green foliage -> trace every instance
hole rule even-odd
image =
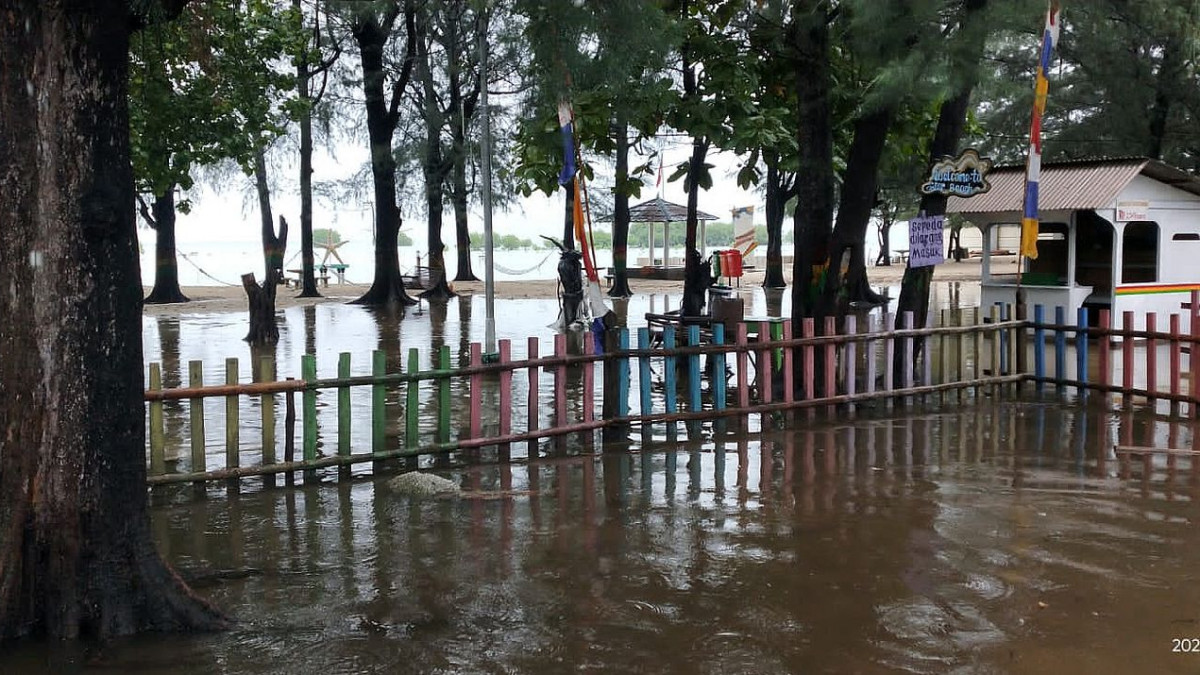
[[[705,231],[706,244],[708,248],[727,248],[732,246],[734,237],[733,223],[713,221],[706,223]],[[629,240],[631,248],[645,248],[648,242],[650,225],[646,223],[632,223],[630,227]],[[670,236],[669,245],[673,248],[685,246],[686,229],[684,223],[672,223],[670,229]],[[761,245],[765,245],[767,241],[767,231],[765,226],[756,226],[755,231],[755,239]],[[662,226],[656,226],[654,245],[659,248],[662,244]]]
[[[131,44],[130,103],[132,157],[139,190],[158,195],[176,185],[186,189],[191,188],[193,168],[232,158],[250,174],[254,152],[281,133],[288,111],[295,104],[290,96],[293,86],[292,77],[273,68],[282,59],[304,50],[304,37],[292,10],[277,7],[267,0],[215,0],[204,3],[190,3],[174,21],[156,24],[136,34]]]
[[[493,245],[496,250],[523,250],[539,248],[537,244],[529,239],[523,238],[510,234],[493,234]],[[472,247],[481,249],[483,245],[483,233],[479,232],[470,232],[470,239]]]
[[[414,245],[412,238],[405,231],[401,231],[397,233],[397,247],[410,247]]]
[[[314,228],[312,235],[314,244],[318,246],[329,246],[341,243],[343,239],[339,232],[331,228]]]

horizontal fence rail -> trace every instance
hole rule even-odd
[[[1196,382],[1200,361],[1191,359],[1200,331],[1200,301],[1193,296],[1187,334],[1177,314],[1160,323],[1155,315],[1140,317],[1145,329],[1134,330],[1136,317],[1126,313],[1118,329],[1104,310],[1095,320],[1082,308],[1069,324],[1065,309],[1034,307],[1031,319],[1020,306],[942,311],[935,326],[932,312],[925,327],[913,327],[913,316],[847,316],[840,321],[801,320],[797,337],[789,320],[746,321],[683,326],[659,325],[636,330],[613,329],[596,341],[587,333],[570,349],[568,335],[555,335],[552,354],[540,357],[538,339],[529,338],[524,359],[514,359],[511,341],[499,340],[497,357],[485,362],[480,344],[471,343],[453,366],[447,345],[427,354],[411,348],[403,359],[378,350],[370,355],[370,375],[351,375],[352,355],[339,354],[334,377],[319,377],[316,356],[302,356],[299,379],[276,379],[276,364],[270,357],[258,361],[251,382],[241,382],[238,359],[225,361],[224,384],[205,385],[201,362],[189,362],[187,386],[164,388],[162,364],[149,365],[148,392],[149,484],[196,482],[285,473],[492,447],[507,452],[515,443],[526,443],[531,457],[539,441],[577,435],[590,444],[599,429],[628,435],[636,426],[645,440],[661,433],[668,441],[729,420],[740,424],[784,412],[853,411],[868,405],[891,407],[919,402],[955,403],[971,397],[1019,394],[1030,382],[1039,395],[1052,386],[1058,393],[1118,395],[1127,406],[1137,398],[1197,416]],[[207,429],[224,426],[223,453],[210,450]],[[242,431],[257,432],[257,448],[242,441]],[[168,447],[168,419],[172,414],[177,433]]]

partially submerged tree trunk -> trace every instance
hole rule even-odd
[[[258,285],[254,273],[242,274],[242,283],[248,299],[250,328],[244,340],[254,347],[268,346],[277,344],[279,340],[279,332],[276,319],[275,302],[279,278],[275,269],[269,269],[262,285]]]
[[[368,305],[392,305],[411,306],[417,302],[406,292],[400,270],[397,244],[401,221],[396,188],[396,164],[392,149],[392,142],[400,111],[400,103],[409,82],[415,53],[415,6],[413,0],[404,0],[403,12],[408,39],[401,73],[393,84],[390,101],[385,94],[386,71],[384,61],[384,52],[396,18],[400,14],[399,0],[390,0],[384,22],[374,15],[375,9],[368,7],[358,9],[351,29],[359,48],[362,67],[375,208],[374,279],[371,288],[353,303]]]
[[[681,309],[682,316],[699,316],[703,314],[707,290],[711,283],[711,268],[700,269],[704,262],[698,247],[698,209],[699,177],[703,170],[709,144],[707,140],[695,139],[689,163],[689,179],[687,201],[687,213],[685,247],[685,279]],[[663,260],[664,265],[668,265],[669,261]]]
[[[422,165],[427,215],[427,237],[430,286],[420,294],[421,299],[446,300],[455,295],[449,287],[445,256],[445,248],[442,235],[444,204],[444,183],[453,164],[444,157],[441,139],[441,134],[445,118],[439,104],[427,38],[427,17],[423,14],[416,22],[417,52],[418,56],[417,73],[421,83],[420,111],[425,125],[425,156]]]
[[[11,0],[0,26],[0,219],[6,230],[0,246],[0,346],[0,458],[0,639],[40,635],[56,638],[110,637],[138,632],[220,628],[227,620],[192,593],[156,552],[150,526],[145,468],[141,288],[133,207],[135,196],[130,162],[127,69],[131,19],[127,0]]]
[[[975,71],[981,58],[985,40],[974,32],[984,30],[978,19],[988,0],[965,0],[961,31],[968,34],[959,38],[973,46],[958,66],[967,74],[957,93],[942,104],[936,129],[930,145],[929,166],[944,156],[956,155],[959,141],[965,129],[971,95],[976,83]],[[930,286],[935,266],[907,267],[903,277],[897,309],[896,326],[903,327],[906,313],[913,312],[913,326],[924,326],[928,318]],[[927,217],[945,215],[947,200],[946,195],[928,194],[922,197],[918,211]],[[900,349],[893,360],[897,366],[902,366],[905,355]],[[915,362],[920,353],[921,341],[916,341],[911,359]],[[903,368],[896,368],[898,382]]]
[[[892,109],[886,107],[856,119],[853,124],[854,132],[844,174],[837,217],[833,231],[829,273],[826,283],[825,293],[830,297],[831,306],[840,314],[848,310],[850,302],[866,302],[880,305],[887,300],[870,290],[866,272],[865,241],[877,191],[879,165],[883,154],[893,113]]]
[[[777,155],[774,161],[768,161],[765,203],[766,211],[766,224],[768,239],[763,287],[770,289],[781,289],[786,287],[782,251],[782,227],[785,217],[786,203],[794,193],[795,176],[782,171],[778,167]]]
[[[299,136],[299,181],[302,273],[300,298],[321,297],[316,285],[313,232],[312,163],[313,149],[312,126],[312,106],[316,103],[311,93],[311,80],[310,65],[307,55],[302,55],[296,62],[297,92],[301,107],[298,118]],[[293,0],[292,5],[303,30],[304,22],[301,0]],[[319,37],[319,28],[313,31]]]
[[[619,115],[615,131],[616,142],[614,208],[613,217],[613,280],[608,295],[614,297],[628,297],[632,295],[628,279],[628,265],[627,258],[630,221],[628,184],[629,180],[628,158],[629,152],[629,126],[623,115]]]
[[[151,209],[153,214],[143,214],[156,232],[155,251],[155,277],[154,286],[144,302],[148,304],[166,304],[188,302],[189,298],[182,293],[179,282],[178,267],[175,236],[176,230],[176,213],[174,193],[174,186],[170,186],[163,194],[155,196]]]
[[[449,110],[451,130],[451,168],[450,198],[455,218],[455,229],[457,264],[455,281],[479,281],[472,268],[469,223],[469,191],[467,177],[467,168],[469,152],[466,135],[469,122],[474,116],[480,95],[479,79],[466,72],[465,79],[475,83],[464,92],[464,75],[457,59],[452,59],[448,65]],[[452,21],[447,27],[446,43],[457,48],[462,44],[458,38],[460,27],[457,21]],[[486,20],[480,16],[476,16],[476,30],[486,30]]]
[[[288,227],[286,219],[280,215],[278,235],[274,229],[269,184],[265,162],[265,151],[260,148],[255,155],[254,171],[256,190],[260,208],[261,235],[264,258],[264,273],[268,274],[273,270],[277,273],[276,280],[283,280],[283,267],[287,241]]]

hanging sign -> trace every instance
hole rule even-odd
[[[944,157],[932,166],[928,180],[920,186],[919,192],[926,195],[937,194],[966,198],[988,192],[992,186],[985,178],[994,163],[988,158],[981,157],[975,149],[966,149],[958,158]]]
[[[936,265],[944,262],[944,216],[912,218],[909,222],[909,267],[919,267]]]

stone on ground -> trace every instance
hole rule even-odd
[[[403,494],[420,497],[447,495],[455,495],[461,492],[456,482],[431,474],[413,471],[403,474],[388,481],[391,488]]]

